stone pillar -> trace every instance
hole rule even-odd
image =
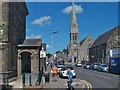
[[[3,43],[2,58],[2,69],[3,67],[2,72],[6,72],[8,68],[8,43]]]
[[[22,55],[18,56],[17,65],[17,70],[18,78],[21,77],[21,56]]]
[[[38,74],[39,72],[39,59],[38,55],[33,55],[33,57],[31,57],[31,73],[34,74]]]

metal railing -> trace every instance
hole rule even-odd
[[[22,76],[22,89],[24,90],[25,85],[26,87],[26,76],[30,76],[27,78],[28,80],[28,84],[29,86],[33,86],[32,81],[31,83],[32,79],[31,77],[34,76],[30,73],[23,73]],[[35,85],[40,85],[42,76],[43,74],[43,67],[38,74],[37,77],[37,81],[36,79]]]

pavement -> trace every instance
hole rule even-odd
[[[50,82],[48,82],[44,85],[44,89],[49,88],[50,89],[54,88],[52,89],[57,89],[55,88],[59,89],[63,88],[61,89],[67,89],[68,88],[67,85],[67,79],[61,79],[58,75],[57,77],[57,81],[55,82],[53,81],[52,74],[50,73],[50,69],[51,70],[49,66],[48,67],[48,71],[50,74],[50,78]],[[85,84],[84,83],[81,79],[75,79],[77,78],[73,79],[73,83],[72,84],[73,88],[85,88]]]
[[[40,85],[36,86],[34,84],[35,79],[33,77],[32,80],[32,86],[27,85],[30,83],[26,83],[26,85],[25,90],[32,90],[34,88],[39,89],[43,89],[41,88],[46,89],[62,89],[60,88],[65,89],[69,88],[67,86],[67,79],[62,79],[58,77],[60,76],[57,76],[57,80],[58,81],[54,82],[52,77],[51,70],[50,66],[47,66],[47,71],[46,72],[50,73],[49,76],[50,74],[50,79],[48,83],[47,81],[44,85],[43,83],[43,81]],[[79,79],[75,79],[77,78],[73,79],[72,87],[73,86],[75,88],[86,88],[86,86],[83,80]],[[17,78],[17,80],[10,83],[9,85],[10,85],[14,88],[20,88],[18,89],[22,88],[22,81],[20,77],[18,80]],[[26,81],[28,81],[27,78]]]

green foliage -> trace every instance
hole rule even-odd
[[[47,53],[47,57],[50,58],[52,55],[53,54]]]
[[[56,54],[61,53],[63,52],[60,51],[56,51]]]
[[[3,29],[4,29],[5,25],[2,21],[0,24],[0,30]]]
[[[67,49],[63,49],[63,53],[67,53],[66,54],[68,53]]]

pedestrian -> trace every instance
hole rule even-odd
[[[57,78],[58,68],[54,65],[52,69],[53,81],[57,81]]]
[[[72,84],[73,80],[73,74],[70,69],[70,67],[67,71],[68,79],[67,81],[68,85],[68,90],[73,90],[73,88],[71,84]]]
[[[50,62],[51,69],[52,69],[53,63],[53,61]]]

